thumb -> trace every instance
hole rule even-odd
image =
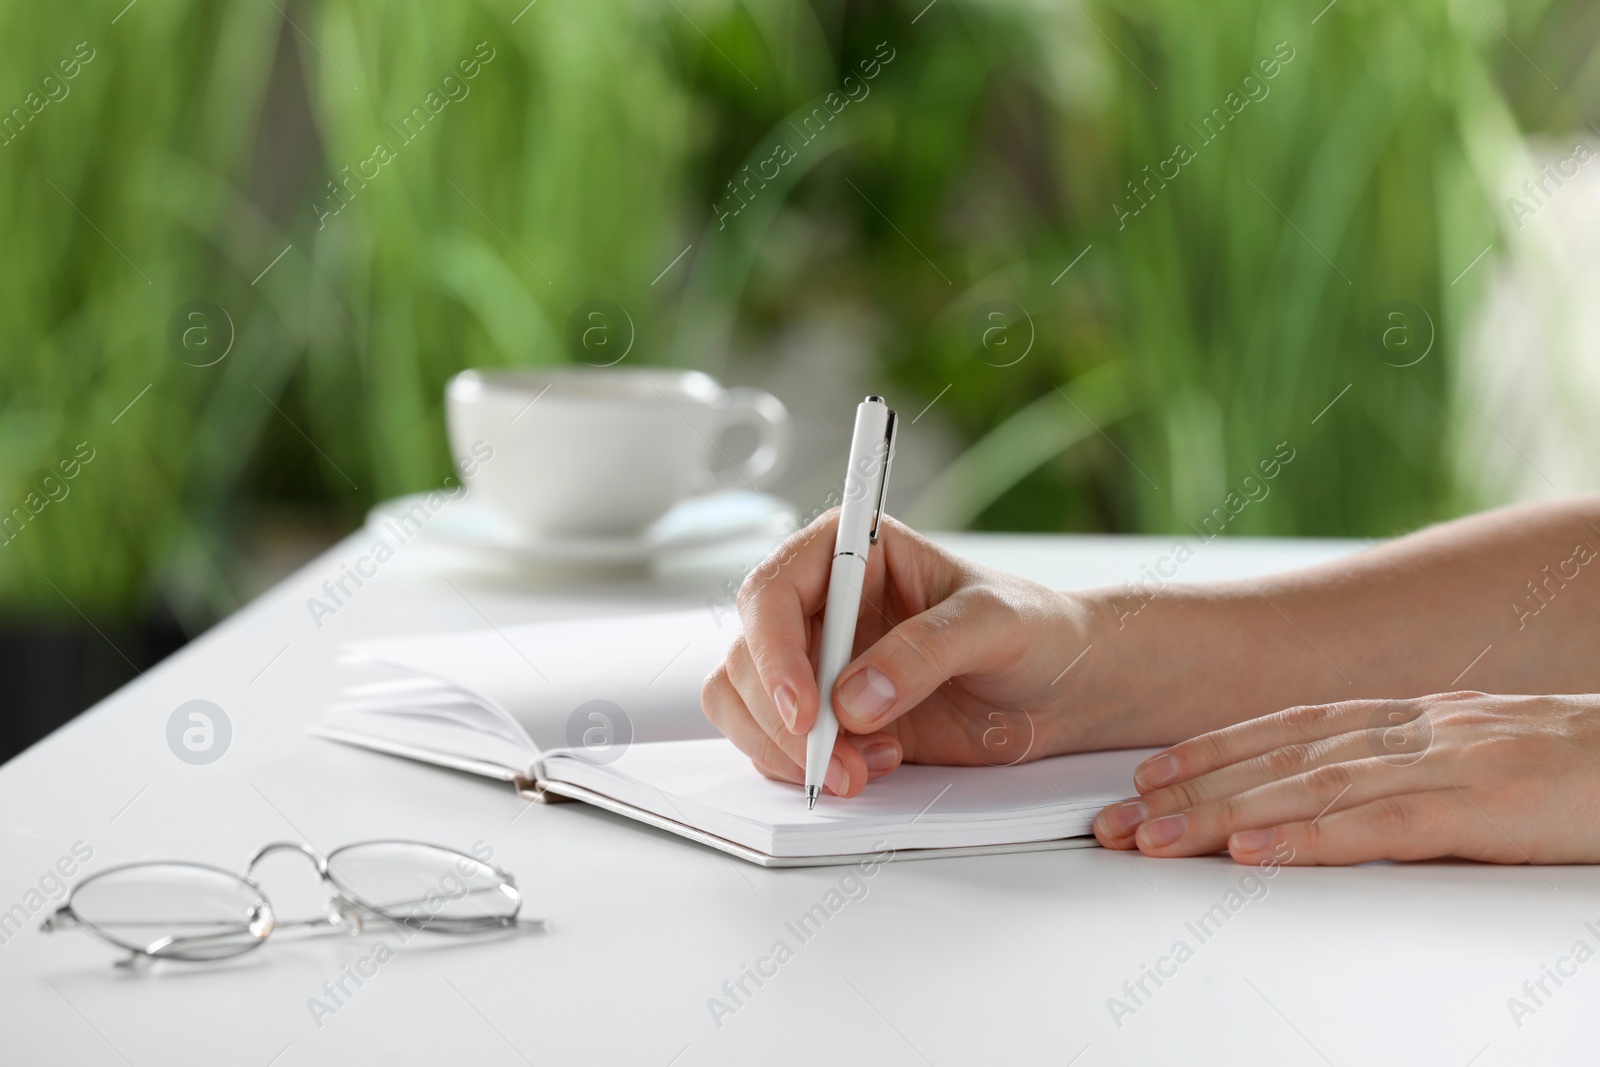
[[[834,704],[842,727],[853,733],[872,733],[924,701],[937,688],[954,677],[995,667],[1016,646],[1005,620],[1012,617],[988,591],[963,590],[895,627],[842,671],[834,690]]]

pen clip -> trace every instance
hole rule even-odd
[[[889,409],[885,435],[886,450],[883,461],[876,502],[874,507],[869,535],[869,544],[876,544],[879,537],[879,528],[884,506],[892,461],[897,437],[898,419],[895,410]]]

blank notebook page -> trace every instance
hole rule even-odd
[[[775,857],[810,857],[904,849],[999,845],[1087,836],[1094,815],[1106,804],[1133,795],[1132,769],[1158,749],[1126,750],[1068,755],[1009,767],[955,767],[907,765],[870,784],[860,796],[847,800],[823,794],[814,812],[807,812],[801,786],[768,780],[726,739],[636,743],[611,764],[593,764],[580,751],[551,752],[544,761],[544,777],[583,787],[623,803],[696,828]]]

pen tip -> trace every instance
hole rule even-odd
[[[808,786],[806,789],[808,811],[814,810],[820,790],[817,786]]]

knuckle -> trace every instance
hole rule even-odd
[[[749,662],[749,677],[755,680],[765,679],[771,677],[780,661],[779,654],[774,650],[765,650],[759,654],[752,653],[744,658]]]
[[[747,610],[758,600],[765,585],[777,575],[782,545],[771,554],[760,564],[748,572],[740,585],[735,598],[736,604],[741,613]]]
[[[1282,714],[1283,725],[1298,739],[1302,740],[1315,735],[1332,715],[1332,707],[1324,704],[1299,706],[1285,710]]]
[[[797,778],[793,770],[785,770],[784,765],[768,763],[753,757],[751,761],[754,767],[764,776],[774,781],[789,782],[795,782]]]
[[[1236,793],[1221,797],[1212,803],[1208,813],[1209,821],[1219,828],[1229,828],[1240,825],[1245,814],[1243,802]]]
[[[912,546],[919,552],[927,552],[933,557],[943,560],[949,560],[954,558],[949,552],[924,536],[914,529],[890,515],[885,514],[880,517],[880,539],[886,546],[897,545],[901,548]]]
[[[914,666],[918,663],[934,662],[952,624],[952,620],[937,612],[923,612],[896,626],[892,632],[900,638],[900,643],[913,653],[905,659]]]
[[[756,758],[774,769],[797,766],[797,761],[769,736],[764,736],[759,743],[759,749]]]
[[[730,651],[729,659],[737,679],[746,679],[766,677],[770,669],[781,655],[781,649],[774,647],[774,641],[769,638],[758,646],[752,644],[742,636]]]
[[[841,508],[835,507],[824,512],[808,525],[790,534],[777,544],[762,562],[748,573],[741,583],[736,596],[736,603],[742,614],[749,608],[758,603],[768,584],[779,578],[786,567],[790,566],[807,548],[818,543],[825,543],[825,536],[836,524]]]
[[[1332,798],[1349,788],[1353,780],[1352,774],[1347,764],[1337,763],[1316,768],[1305,774],[1305,783],[1308,789],[1314,796]]]
[[[747,573],[740,584],[735,597],[735,602],[738,609],[742,612],[749,607],[758,594],[761,583],[759,576],[762,566],[758,565]]]
[[[1399,798],[1387,798],[1376,803],[1371,818],[1373,828],[1383,835],[1397,837],[1403,836],[1413,828],[1414,818],[1409,807]]]
[[[953,624],[953,620],[942,612],[927,611],[914,616],[899,625],[896,630],[905,642],[924,652],[929,651],[941,641]]]
[[[754,684],[759,688],[759,676],[755,659],[744,638],[740,636],[731,647],[725,662],[730,683],[738,690],[747,691],[748,686]]]
[[[1194,808],[1203,801],[1202,791],[1194,780],[1174,784],[1161,791],[1162,809],[1169,811],[1180,811]]]
[[[1302,772],[1306,769],[1311,759],[1311,751],[1309,746],[1303,743],[1294,743],[1279,748],[1263,756],[1264,769],[1275,778],[1286,778]]]
[[[1202,767],[1210,768],[1226,766],[1234,762],[1231,751],[1230,740],[1227,731],[1217,731],[1199,736],[1192,740],[1193,750],[1199,757],[1198,762]],[[1192,762],[1184,757],[1188,754],[1183,752],[1179,757],[1180,763],[1187,766]]]
[[[702,712],[713,722],[717,722],[727,697],[732,688],[727,676],[726,663],[717,665],[703,680],[700,693]]]

